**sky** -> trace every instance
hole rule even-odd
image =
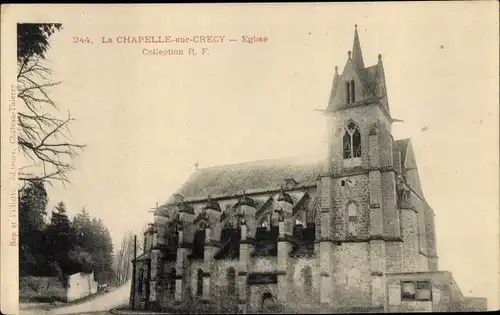
[[[370,3],[334,4],[165,6],[63,7],[24,11],[31,21],[63,22],[63,30],[52,37],[52,45],[47,55],[55,79],[64,81],[50,94],[60,105],[62,116],[68,109],[76,120],[71,126],[73,141],[87,145],[85,151],[74,161],[75,171],[69,174],[71,185],[49,188],[50,210],[57,201],[65,201],[71,216],[85,207],[91,215],[102,218],[108,227],[117,247],[126,229],[137,233],[143,225],[152,220],[151,208],[166,201],[194,170],[196,161],[201,167],[307,154],[324,154],[326,136],[325,119],[316,109],[326,108],[335,66],[343,69],[352,45],[355,23],[358,27],[365,66],[376,64],[378,54],[382,54],[392,117],[405,121],[393,124],[394,139],[411,138],[425,196],[435,213],[438,252],[441,270],[450,270],[465,295],[487,297],[490,308],[498,308],[499,285],[498,174],[498,7],[493,3],[458,2],[454,3]],[[243,36],[267,36],[267,43],[173,44],[103,44],[100,37],[147,36],[177,36],[216,35],[239,39]],[[143,48],[174,48],[187,50],[183,56],[144,56]],[[210,55],[187,56],[189,47],[208,48]],[[94,44],[74,43],[73,37],[90,39]]]

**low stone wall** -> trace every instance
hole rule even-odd
[[[83,298],[93,294],[96,294],[98,290],[98,284],[96,280],[95,282],[94,276],[94,272],[90,273],[80,273],[74,274],[68,277],[67,283],[67,287],[66,300],[69,302]]]

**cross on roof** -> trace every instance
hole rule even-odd
[[[197,162],[193,165],[195,166],[195,170],[198,170],[199,166],[199,163]]]
[[[156,207],[154,208],[152,208],[150,209],[155,211],[148,211],[149,213],[153,213],[157,211],[158,209],[159,211],[159,205],[157,201],[156,203]]]

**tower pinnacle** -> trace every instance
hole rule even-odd
[[[361,49],[359,37],[357,29],[357,25],[355,25],[355,30],[353,47],[352,52],[352,61],[355,66],[359,69],[363,69],[364,68],[364,64]]]

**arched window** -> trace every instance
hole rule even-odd
[[[204,246],[206,234],[206,230],[204,229],[199,229],[199,230],[195,232],[193,244],[193,248],[192,259],[204,259]]]
[[[361,157],[361,138],[358,126],[352,122],[349,122],[345,129],[345,133],[343,137],[343,155],[344,159],[349,159]]]
[[[350,85],[350,100],[351,102],[355,102],[355,85],[354,80],[351,80]]]
[[[306,293],[310,293],[312,290],[312,276],[311,267],[307,266],[306,266],[302,268],[301,273],[304,283],[304,292]]]
[[[176,268],[172,268],[170,275],[168,279],[168,290],[170,294],[175,294],[176,272]]]
[[[345,82],[346,92],[346,102],[348,103],[352,102],[350,100],[350,84],[347,80],[347,82]]]
[[[237,294],[236,285],[236,276],[235,269],[232,267],[231,266],[228,270],[227,274],[228,286],[228,294],[231,296],[233,296]]]
[[[356,226],[358,219],[357,208],[356,204],[352,203],[351,202],[348,206],[347,210],[348,218],[348,233],[351,235],[355,235],[356,233]]]
[[[197,280],[197,288],[196,295],[200,297],[203,296],[203,271],[200,269],[198,269]]]

